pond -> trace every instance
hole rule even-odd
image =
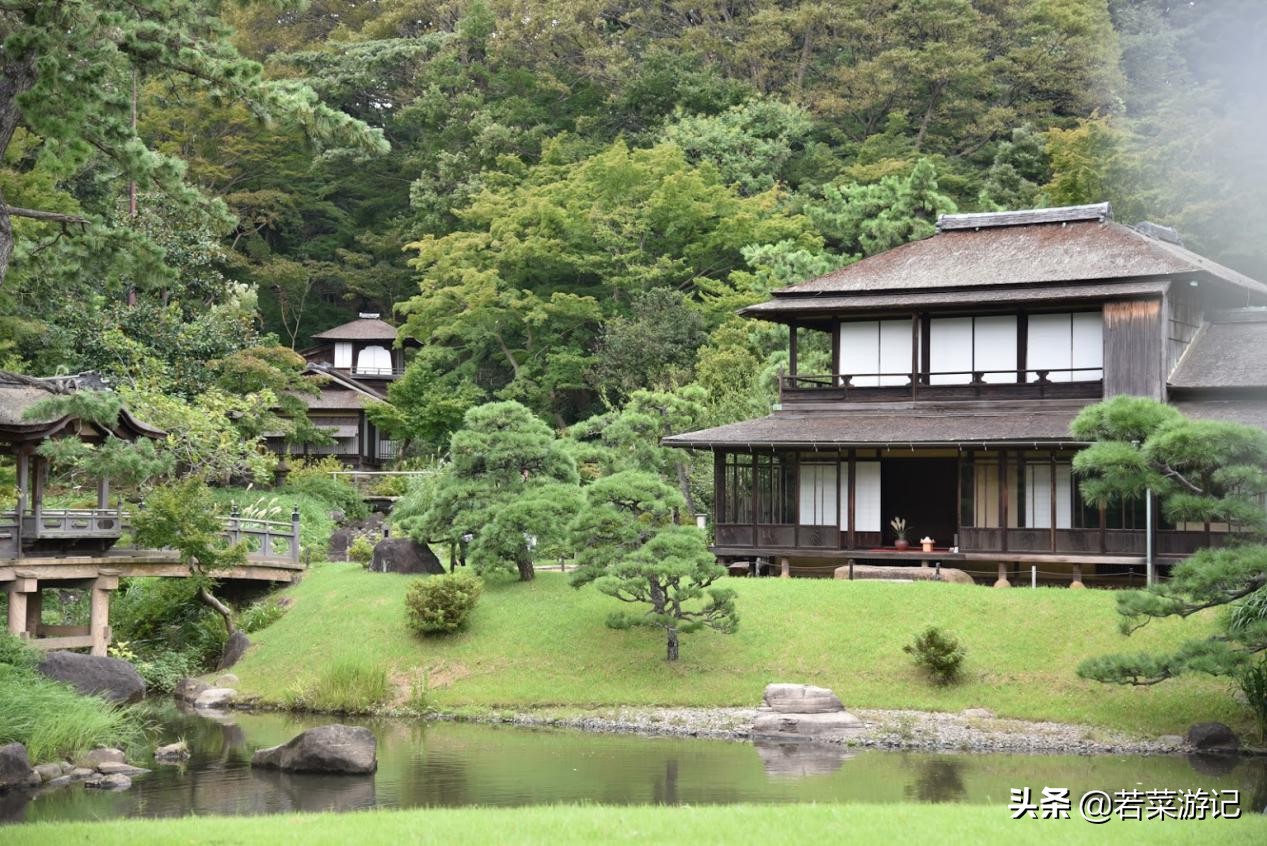
[[[312,811],[449,806],[504,806],[562,803],[637,804],[699,804],[811,802],[956,802],[1007,805],[1012,787],[1069,787],[1074,798],[1091,789],[1177,789],[1240,790],[1244,811],[1267,805],[1267,762],[1262,759],[1164,756],[1075,756],[892,751],[822,747],[767,746],[728,741],[607,734],[465,723],[344,719],[371,728],[379,739],[379,770],[374,776],[315,776],[251,770],[248,763],[253,749],[284,742],[305,728],[336,721],[329,717],[238,713],[219,721],[165,707],[158,712],[162,744],[183,737],[191,747],[192,758],[184,767],[158,766],[126,791],[108,794],[76,786],[42,793],[29,801],[0,796],[0,818],[16,821],[157,817],[212,814],[241,815]]]

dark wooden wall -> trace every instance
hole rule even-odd
[[[1160,400],[1165,400],[1166,330],[1161,300],[1131,300],[1104,303],[1104,394],[1106,398],[1121,394],[1151,397]]]

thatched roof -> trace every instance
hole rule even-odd
[[[395,342],[397,335],[397,329],[374,315],[365,316],[311,336],[315,339],[329,341],[374,341]]]
[[[1267,308],[1248,308],[1213,313],[1190,343],[1170,377],[1169,384],[1172,389],[1228,389],[1267,388]]]
[[[11,443],[37,442],[72,428],[78,421],[72,415],[27,419],[27,413],[39,403],[56,396],[69,394],[79,390],[107,390],[108,386],[99,374],[91,373],[44,378],[0,371],[0,442]],[[141,422],[123,408],[116,423],[110,430],[117,437],[134,440],[140,437],[160,438],[165,436],[166,432]]]
[[[808,447],[928,445],[948,445],[1076,443],[1069,434],[1069,425],[1083,404],[1052,403],[1040,410],[1019,411],[1005,406],[990,408],[922,405],[918,408],[860,409],[833,411],[778,411],[766,417],[663,438],[665,446],[702,448],[721,447]]]
[[[1267,429],[1267,399],[1205,399],[1181,400],[1171,403],[1183,414],[1194,419],[1240,423]]]
[[[902,306],[1011,301],[1033,297],[1072,298],[1078,294],[1072,286],[1092,285],[1085,295],[1093,297],[1127,293],[1126,287],[1178,278],[1199,279],[1239,293],[1244,302],[1267,304],[1267,285],[1181,247],[1162,227],[1141,227],[1142,231],[1111,221],[1107,204],[1027,211],[942,216],[936,235],[885,251],[819,277],[776,291],[771,301],[745,309],[744,313],[775,320],[780,313]]]

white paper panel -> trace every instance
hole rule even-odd
[[[840,364],[841,374],[872,374],[880,372],[879,349],[879,322],[875,321],[843,322],[840,327],[841,341],[840,345],[841,353]],[[874,386],[879,383],[876,377],[853,378],[852,384],[856,386]]]
[[[975,464],[974,526],[981,528],[999,528],[999,498],[998,465],[979,462]]]
[[[1026,468],[1026,526],[1030,528],[1051,528],[1051,465],[1047,463],[1029,463]]]
[[[392,365],[390,352],[384,347],[375,345],[366,347],[360,351],[357,357],[357,372],[373,374],[390,374]]]
[[[848,531],[849,527],[848,504],[849,476],[849,463],[843,460],[839,465],[839,471],[840,479],[838,489],[838,503],[839,507],[838,524],[840,531]]]
[[[1065,464],[1056,464],[1056,528],[1061,529],[1071,528],[1074,490],[1071,465]]]
[[[878,372],[886,374],[879,379],[880,385],[908,385],[912,363],[912,322],[908,320],[888,320],[879,322],[880,351]]]
[[[334,350],[334,364],[335,368],[348,369],[352,368],[352,346],[350,342],[336,342]]]
[[[974,319],[974,333],[973,370],[1015,371],[1017,364],[1017,318],[1013,315],[978,317]],[[983,380],[988,383],[1015,383],[1016,377],[1014,373],[986,373]]]
[[[1071,347],[1071,315],[1066,314],[1039,314],[1030,316],[1028,322],[1027,357],[1027,369],[1031,371],[1041,369],[1066,370],[1072,366]],[[1069,373],[1065,372],[1053,372],[1048,375],[1049,381],[1070,381]],[[1029,381],[1038,381],[1038,375],[1030,373]]]
[[[799,469],[800,475],[799,502],[799,524],[804,525],[835,525],[834,521],[837,511],[837,493],[836,464],[801,464]]]
[[[855,493],[855,514],[857,523],[856,531],[881,531],[881,484],[880,461],[861,461],[855,463],[856,472]]]
[[[1098,312],[1085,312],[1072,314],[1072,367],[1077,368],[1089,367],[1101,369],[1094,371],[1086,371],[1073,374],[1073,381],[1092,381],[1102,378],[1103,356],[1103,343],[1102,314]]]
[[[930,376],[930,384],[966,384],[970,382],[973,359],[972,317],[959,318],[939,318],[930,320],[930,373],[964,372],[964,375],[944,376]]]

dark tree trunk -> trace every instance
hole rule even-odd
[[[226,629],[227,634],[231,636],[236,631],[236,627],[233,621],[233,615],[232,610],[212,594],[210,590],[204,587],[199,592],[199,596],[202,602],[210,607],[222,616]]]
[[[17,97],[29,89],[35,82],[35,54],[29,51],[0,64],[0,159],[4,155],[21,118]],[[3,284],[14,243],[11,219],[6,207],[4,197],[0,193],[0,285]]]
[[[667,631],[667,660],[671,662],[679,659],[679,638],[677,628],[669,628]]]
[[[516,561],[517,568],[519,573],[519,580],[522,582],[532,581],[535,577],[535,571],[531,559],[526,556],[520,556]]]

